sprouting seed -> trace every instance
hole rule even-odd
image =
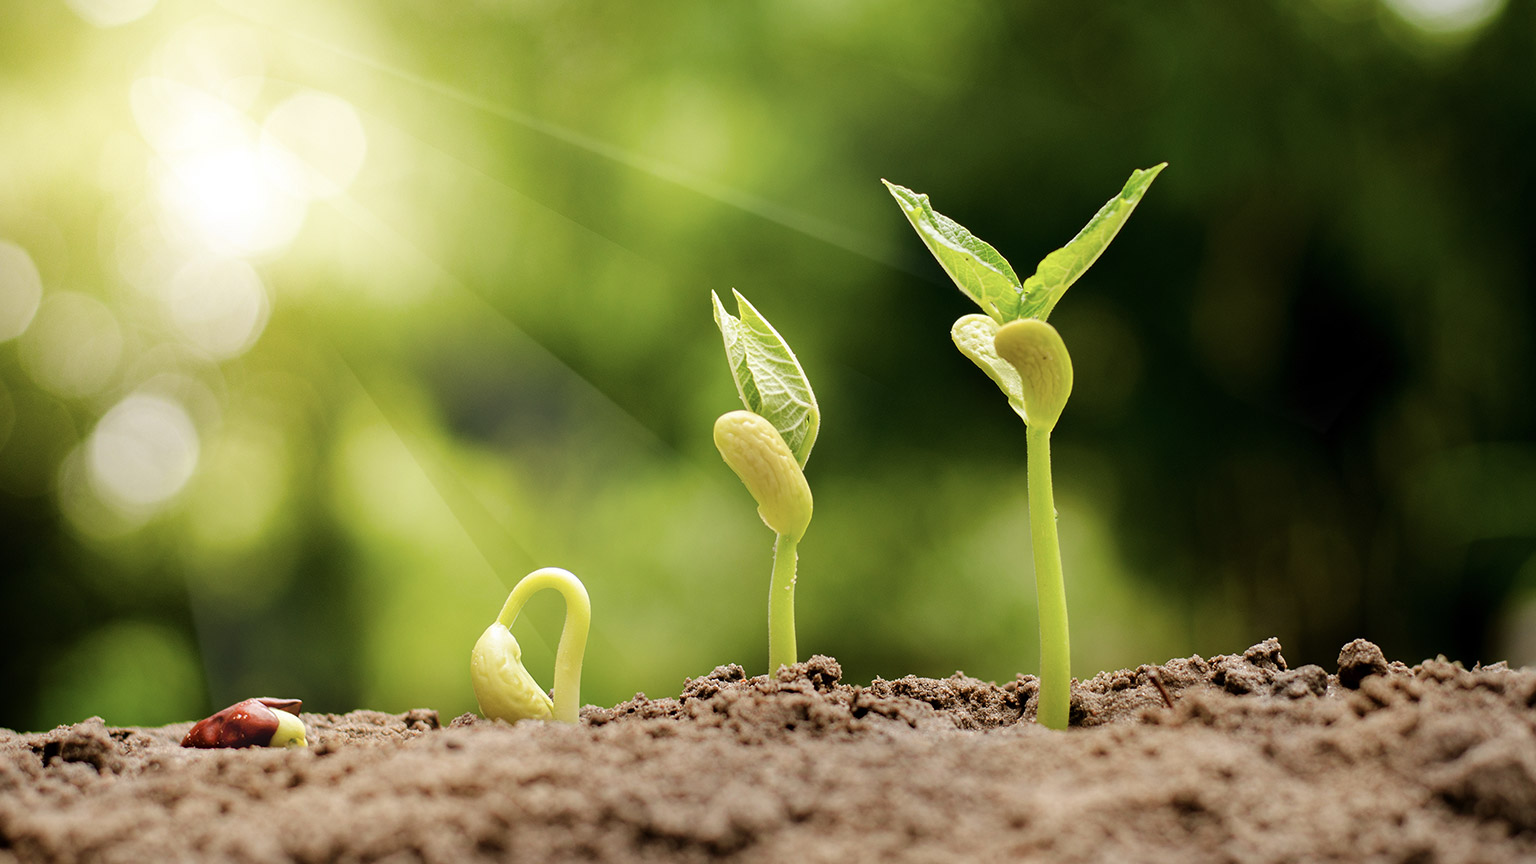
[[[566,723],[576,723],[579,715],[581,670],[591,617],[590,599],[584,586],[574,574],[559,568],[543,568],[527,575],[513,587],[497,619],[482,634],[472,651],[471,678],[478,703],[485,717],[513,722],[524,719],[554,720]],[[557,590],[564,597],[566,613],[555,657],[553,698],[541,689],[523,665],[520,647],[510,629],[529,597],[545,588]]]
[[[284,747],[307,747],[306,729],[298,716],[302,704],[301,700],[258,697],[236,703],[196,723],[183,738],[180,746],[199,749],[222,748],[239,748],[259,746]]]

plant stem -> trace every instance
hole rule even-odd
[[[553,697],[553,718],[559,722],[577,723],[580,704],[580,679],[585,646],[590,625],[590,599],[582,583],[571,572],[558,568],[543,568],[527,575],[514,586],[498,618],[501,625],[509,629],[530,596],[540,590],[548,588],[557,590],[564,599],[566,613],[555,658]]]
[[[1041,649],[1040,691],[1037,706],[1037,722],[1051,729],[1066,729],[1069,719],[1070,693],[1070,654],[1067,610],[1051,475],[1050,452],[1050,429],[1031,426],[1027,432],[1027,481]]]
[[[778,534],[774,551],[774,563],[769,602],[769,674],[776,673],[779,667],[794,664],[797,660],[794,609],[794,590],[796,578],[797,550],[797,540],[789,534]]]

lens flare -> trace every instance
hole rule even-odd
[[[26,250],[15,244],[0,240],[0,342],[15,338],[25,331],[32,322],[41,301],[42,285],[40,274]]]
[[[159,178],[158,191],[163,210],[177,225],[193,230],[210,248],[238,255],[251,255],[277,251],[291,242],[302,226],[305,216],[304,203],[279,190],[265,171],[256,147],[239,146],[189,154],[172,162]]]
[[[1404,20],[1427,34],[1458,35],[1473,32],[1490,23],[1502,10],[1505,4],[1504,0],[1384,0],[1385,4]]]
[[[124,344],[121,329],[115,316],[105,304],[88,295],[72,292],[52,292],[41,301],[35,320],[19,341],[21,365],[30,377],[45,390],[62,397],[82,397],[98,393],[113,379],[122,358]]]
[[[360,172],[367,152],[367,139],[362,123],[353,107],[344,100],[325,93],[305,91],[288,98],[271,112],[262,127],[261,153],[268,171],[288,194],[305,198],[332,198],[344,192]]]
[[[253,344],[265,326],[269,311],[267,296],[261,278],[250,264],[239,259],[205,257],[188,262],[167,284],[162,295],[170,319],[182,336],[215,359],[226,359],[240,355]]]
[[[307,202],[286,192],[264,166],[256,126],[231,105],[196,88],[165,78],[147,78],[136,81],[131,90],[132,111],[143,135],[157,153],[156,187],[162,212],[174,228],[190,230],[207,248],[238,257],[274,252],[289,244],[303,225]]]
[[[162,396],[136,393],[125,398],[105,414],[88,440],[86,454],[91,486],[105,502],[125,511],[154,511],[179,492],[191,477],[198,461],[199,439],[193,423],[181,405]]]

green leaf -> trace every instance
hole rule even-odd
[[[1167,163],[1161,163],[1151,168],[1135,170],[1120,193],[1108,201],[1076,236],[1065,246],[1047,255],[1040,263],[1034,275],[1024,282],[1022,299],[1016,317],[1046,319],[1062,295],[1098,258],[1116,235],[1158,174],[1166,167]]]
[[[931,209],[928,196],[882,180],[922,240],[955,283],[994,320],[1000,324],[1017,318],[1023,287],[1011,266],[993,247],[977,238],[961,225]]]
[[[1014,365],[1002,359],[995,349],[995,337],[1001,325],[985,315],[971,314],[962,317],[956,321],[951,330],[952,339],[959,350],[992,378],[1008,398],[1010,405],[1028,425],[1028,418],[1025,407],[1021,378]]]
[[[819,410],[809,382],[788,344],[764,317],[741,295],[733,290],[741,317],[732,316],[724,307],[717,294],[711,291],[715,318],[723,337],[726,356],[741,399],[746,409],[771,421],[802,468],[807,461],[819,430]]]

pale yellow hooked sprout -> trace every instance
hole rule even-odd
[[[483,714],[488,718],[515,722],[522,719],[555,720],[566,723],[577,723],[579,713],[581,667],[591,619],[590,598],[580,580],[568,571],[558,568],[544,568],[527,575],[512,589],[497,620],[482,635],[472,651],[471,674],[473,687]],[[531,594],[546,588],[557,590],[565,600],[566,614],[556,655],[553,699],[542,690],[523,665],[520,646],[509,629]]]

